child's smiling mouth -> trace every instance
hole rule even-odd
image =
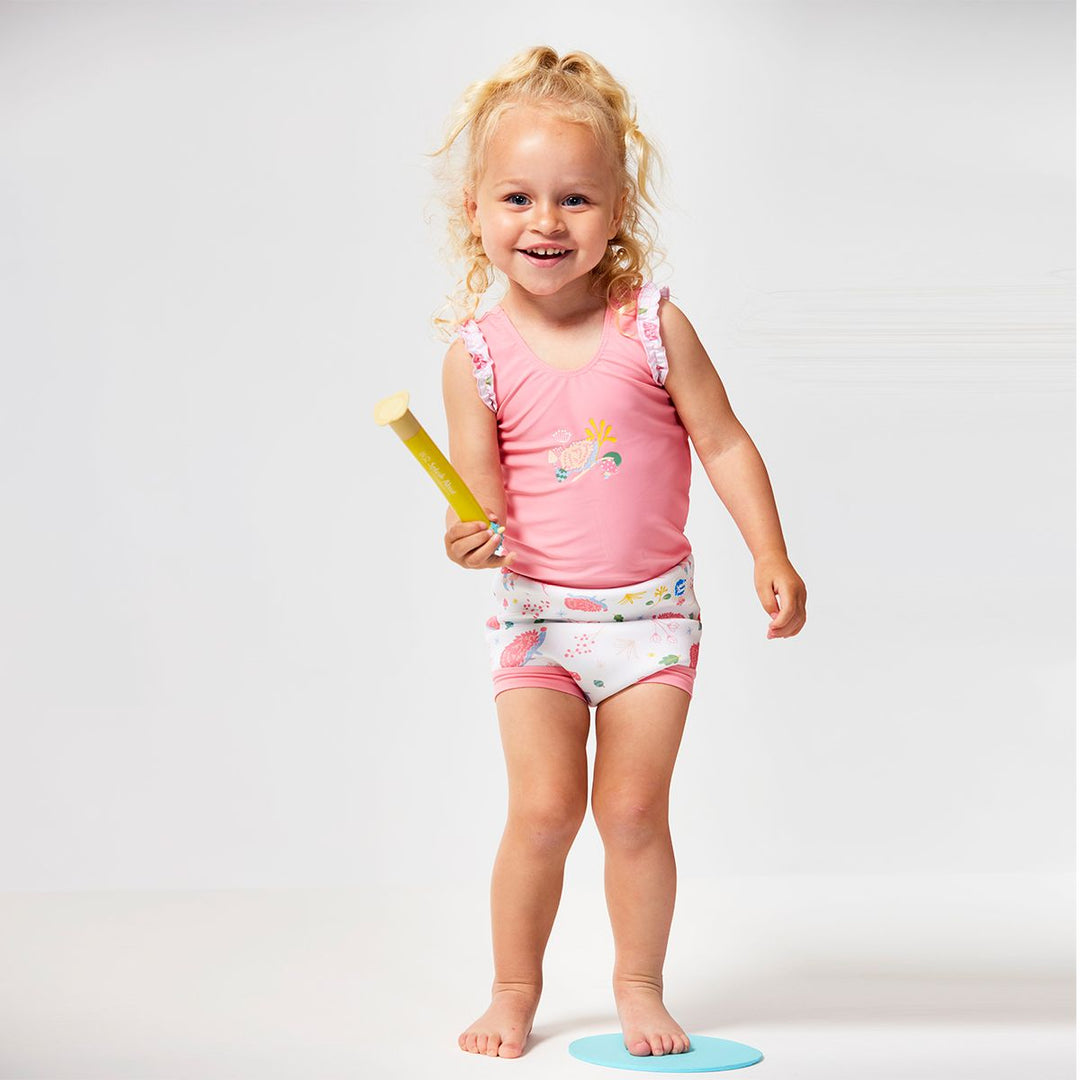
[[[558,262],[573,250],[551,246],[528,249],[514,249],[536,264]]]

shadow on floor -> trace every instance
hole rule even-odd
[[[685,984],[675,993],[665,995],[665,1002],[684,1030],[710,1033],[714,1028],[764,1023],[865,1024],[1071,1023],[1076,1015],[1075,985],[1071,979],[1018,977],[1014,978],[902,976],[864,976],[811,978],[802,973],[788,981],[776,977],[758,981],[714,981],[703,985]]]

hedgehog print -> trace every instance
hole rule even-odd
[[[531,629],[517,635],[503,650],[500,657],[500,664],[502,668],[527,666],[537,654],[542,646],[547,633],[546,627],[537,630]]]
[[[548,451],[548,462],[556,466],[555,477],[559,483],[569,480],[574,483],[595,467],[599,467],[602,478],[606,480],[615,474],[622,461],[621,456],[613,450],[601,455],[601,448],[608,442],[616,442],[612,427],[601,419],[598,425],[591,417],[583,439],[572,441],[572,433],[564,427],[554,432],[551,437],[562,446]]]
[[[576,595],[569,595],[564,598],[563,603],[564,607],[573,610],[587,612],[599,612],[608,610],[606,603],[596,597]]]

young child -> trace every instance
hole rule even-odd
[[[451,460],[504,536],[447,512],[446,553],[462,568],[495,570],[487,635],[509,791],[508,816],[492,874],[491,909],[495,975],[490,1007],[458,1037],[463,1051],[515,1058],[525,1049],[542,988],[542,960],[561,896],[564,862],[589,804],[586,748],[592,704],[596,707],[596,744],[591,806],[605,849],[605,889],[615,944],[614,996],[627,1050],[634,1055],[681,1053],[690,1048],[686,1032],[664,1007],[662,973],[675,897],[676,869],[668,823],[668,791],[696,675],[701,624],[686,526],[691,468],[688,438],[754,556],[754,587],[770,619],[768,638],[791,638],[804,626],[806,589],[788,556],[767,473],[754,444],[731,410],[723,385],[687,317],[647,275],[653,244],[644,223],[654,149],[639,129],[627,91],[590,55],[533,47],[492,76],[469,86],[436,157],[445,154],[454,199],[450,219],[452,249],[466,261],[464,287],[450,299],[457,318],[434,322],[456,336],[444,359],[443,384]],[[497,269],[508,285],[497,307],[474,319]],[[467,128],[464,162],[452,167],[448,151]]]

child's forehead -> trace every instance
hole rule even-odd
[[[491,132],[485,155],[485,179],[494,184],[519,180],[526,171],[547,173],[562,169],[570,169],[578,179],[602,183],[604,175],[610,171],[611,163],[588,124],[565,119],[544,110],[522,108],[511,110],[499,118]]]

